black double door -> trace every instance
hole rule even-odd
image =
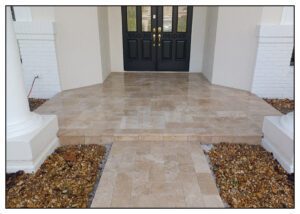
[[[192,6],[123,6],[122,9],[123,45],[124,65],[125,71],[188,71],[189,67],[191,35],[192,19]]]

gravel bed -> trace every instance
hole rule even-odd
[[[63,146],[56,149],[55,152],[48,157],[37,172],[33,174],[20,171],[16,173],[6,175],[6,207],[9,208],[85,208],[89,207],[93,198],[95,190],[100,178],[106,159],[110,145],[105,146],[97,145],[71,145],[69,146]]]
[[[36,109],[48,100],[49,99],[42,99],[32,98],[28,98],[29,106],[30,107],[30,111],[34,111]]]
[[[272,154],[268,152],[259,145],[221,143],[215,145],[212,147],[204,149],[205,153],[208,157],[211,165],[221,197],[227,206],[234,208],[294,208],[294,176],[287,174],[277,161],[274,159]]]
[[[281,113],[286,114],[292,111],[294,111],[295,106],[294,101],[295,100],[285,99],[270,99],[264,98],[265,101],[281,112]]]

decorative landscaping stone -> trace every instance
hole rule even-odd
[[[34,111],[36,109],[48,100],[49,99],[42,99],[32,98],[28,98],[29,103],[30,111]]]
[[[106,148],[100,145],[73,145],[60,147],[52,154],[47,158],[38,171],[34,174],[23,173],[22,171],[7,175],[6,184],[6,207],[11,208],[27,207],[30,208],[66,208],[68,207],[85,208],[89,206],[91,200],[89,200],[93,193],[94,186],[97,180],[97,176],[100,172],[100,163],[104,159]]]
[[[234,144],[221,143],[214,146],[208,153],[209,158],[212,165],[212,169],[215,175],[218,188],[219,188],[221,197],[230,207],[237,208],[294,208],[294,186],[292,181],[290,181],[289,176],[273,157],[271,153],[268,152],[258,145]]]
[[[275,108],[281,112],[281,113],[286,114],[292,111],[294,111],[294,100],[286,99],[269,99],[265,98],[264,100]]]

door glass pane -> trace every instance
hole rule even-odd
[[[150,32],[151,30],[151,6],[142,6],[142,31],[145,32]]]
[[[178,6],[178,17],[177,32],[186,32],[187,24],[187,6]]]
[[[127,9],[127,27],[128,31],[135,31],[137,30],[136,19],[136,7],[134,6],[128,6]]]
[[[172,32],[172,11],[173,7],[171,6],[164,6],[163,9],[163,31],[166,32]]]

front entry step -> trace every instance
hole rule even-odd
[[[258,135],[258,136],[252,135],[254,136],[231,136],[225,135],[227,136],[221,135],[216,136],[202,135],[180,134],[120,134],[117,133],[109,135],[106,134],[102,135],[100,134],[96,136],[86,135],[79,136],[75,135],[59,135],[60,140],[61,144],[65,145],[74,144],[103,144],[115,142],[150,142],[148,141],[155,142],[198,142],[202,144],[212,144],[224,142],[233,143],[240,143],[253,144],[257,145],[260,144],[262,136]]]

